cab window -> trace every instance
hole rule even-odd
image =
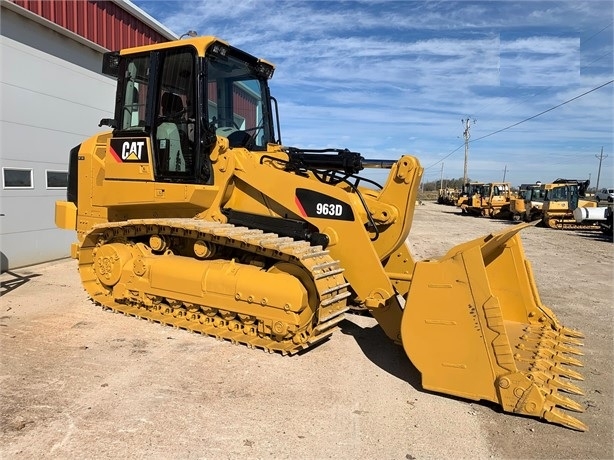
[[[160,73],[156,99],[154,126],[153,132],[154,138],[154,148],[156,160],[156,168],[158,175],[172,177],[193,176],[195,155],[195,144],[194,140],[196,115],[195,110],[195,58],[193,52],[187,48],[178,50],[170,50],[160,55]]]
[[[124,83],[121,95],[121,108],[119,124],[119,129],[123,131],[137,131],[144,132],[145,128],[146,106],[149,82],[149,70],[150,60],[149,55],[128,58],[125,67],[125,72]]]

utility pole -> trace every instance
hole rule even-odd
[[[461,120],[465,128],[463,134],[465,142],[465,149],[464,166],[463,181],[463,185],[467,184],[468,173],[467,175],[468,156],[470,133],[470,127],[471,121],[468,117],[467,119]],[[475,124],[476,120],[474,118],[473,123]]]
[[[507,169],[507,165],[505,165],[504,171],[503,178],[502,182],[505,182],[506,175]]]
[[[602,146],[600,155],[595,155],[596,158],[599,159],[599,165],[597,179],[596,187],[595,188],[596,192],[600,191],[599,190],[599,184],[600,176],[601,166],[603,159],[608,157],[608,155],[603,156],[603,146]]]
[[[441,172],[440,185],[440,189],[443,190],[443,174],[444,164],[442,161]]]

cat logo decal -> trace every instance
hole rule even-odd
[[[110,144],[109,152],[118,163],[148,163],[149,159],[148,148],[146,140],[142,138],[138,139],[131,139],[124,138],[120,139],[111,139]]]

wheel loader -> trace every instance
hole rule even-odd
[[[407,154],[395,160],[368,159],[348,149],[305,150],[282,144],[277,104],[268,87],[274,66],[213,37],[198,37],[104,54],[103,73],[118,79],[114,118],[100,120],[109,129],[88,139],[70,151],[67,200],[55,203],[56,226],[77,232],[70,255],[77,260],[82,283],[92,300],[105,309],[200,333],[252,348],[292,355],[326,340],[351,308],[367,309],[390,339],[400,345],[421,374],[424,389],[468,399],[494,401],[506,412],[536,417],[577,430],[587,427],[568,411],[582,412],[583,407],[564,394],[583,394],[571,380],[583,378],[577,371],[581,333],[561,325],[553,312],[542,303],[518,234],[525,224],[462,243],[440,258],[418,261],[411,256],[407,241],[423,169],[416,158]],[[389,168],[387,181],[382,186],[359,175],[364,168]]]

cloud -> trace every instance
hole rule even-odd
[[[178,34],[193,28],[203,35],[215,35],[246,51],[273,62],[277,68],[270,88],[279,101],[283,140],[289,145],[308,148],[345,147],[379,158],[394,158],[407,151],[418,154],[423,164],[440,173],[440,160],[463,144],[461,118],[477,118],[471,137],[477,139],[558,105],[608,81],[613,79],[612,34],[613,3],[609,0],[551,1],[335,1],[255,1],[204,0],[176,2],[140,1],[134,2]],[[511,181],[532,182],[536,174],[544,181],[578,171],[596,171],[598,163],[594,157],[603,145],[605,153],[613,157],[613,85],[609,85],[530,121],[470,144],[470,171],[479,172],[482,180],[498,179],[507,163]],[[463,147],[444,160],[451,177],[462,176]],[[614,185],[614,171],[602,169],[602,181]]]

